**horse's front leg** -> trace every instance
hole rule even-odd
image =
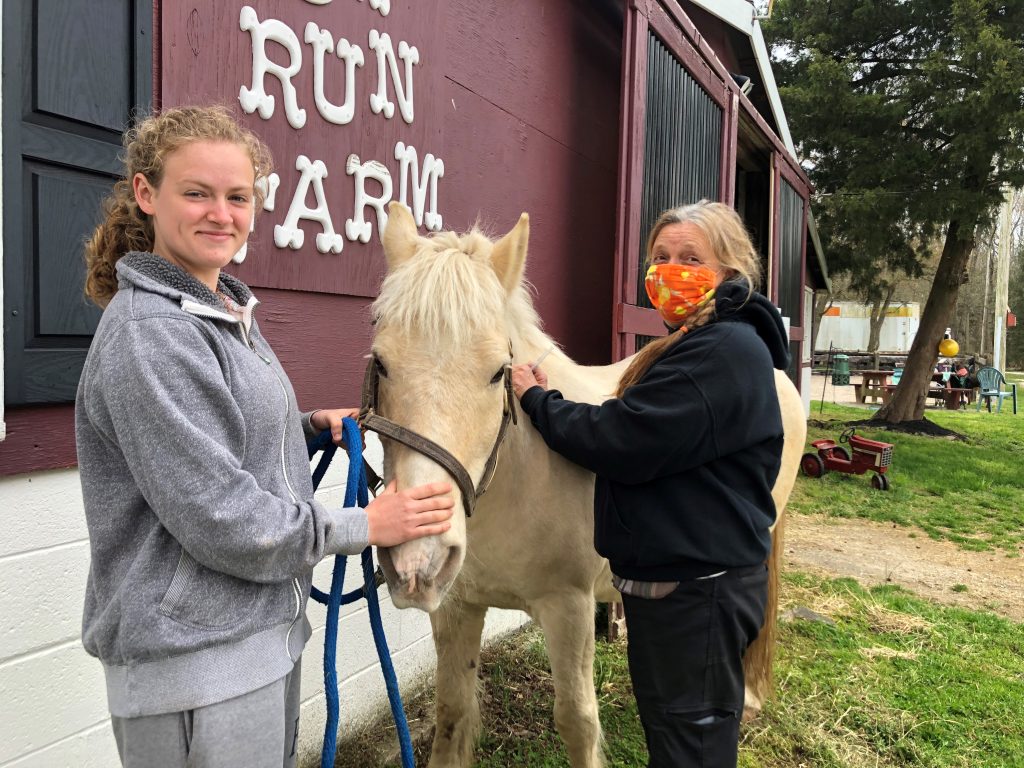
[[[555,707],[554,712],[556,727],[566,746],[572,768],[598,768],[605,765],[595,689],[593,679],[595,599],[590,592],[575,591],[552,595],[534,603],[531,607],[544,632],[555,688]]]
[[[480,723],[480,715],[477,693],[480,646],[487,607],[466,603],[456,598],[448,601],[430,615],[437,657],[436,678],[436,725],[428,768],[464,768],[471,765]]]

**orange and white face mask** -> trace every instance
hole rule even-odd
[[[652,304],[668,324],[677,327],[714,297],[717,274],[715,270],[703,265],[695,266],[664,263],[651,265],[646,273],[645,286],[647,294]]]

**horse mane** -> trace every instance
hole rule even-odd
[[[523,341],[536,347],[551,343],[540,329],[540,319],[533,305],[530,285],[523,281],[507,296],[491,264],[492,240],[475,226],[467,233],[442,232],[429,237],[419,237],[416,254],[386,275],[379,294],[371,307],[374,323],[409,334],[427,329],[461,346],[467,344],[482,331],[491,331],[500,326],[506,326],[516,342]]]

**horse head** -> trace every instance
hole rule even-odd
[[[371,409],[396,429],[380,430],[384,453],[384,479],[397,481],[399,490],[433,481],[451,481],[455,512],[449,532],[378,551],[379,561],[396,606],[436,610],[463,566],[467,548],[467,518],[476,502],[476,493],[487,480],[509,417],[514,414],[506,372],[525,328],[537,328],[537,317],[522,285],[529,229],[526,213],[508,234],[495,243],[475,230],[463,235],[447,232],[428,237],[418,236],[415,223],[406,206],[392,202],[383,241],[388,271],[372,309],[375,329],[367,390],[374,390]],[[440,449],[443,458],[422,449],[424,442]],[[401,436],[413,434],[411,442]]]

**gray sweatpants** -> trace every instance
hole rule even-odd
[[[113,730],[123,768],[283,768],[294,768],[296,763],[300,696],[300,659],[289,674],[275,682],[247,694],[218,703],[188,711],[129,718],[112,717]]]

